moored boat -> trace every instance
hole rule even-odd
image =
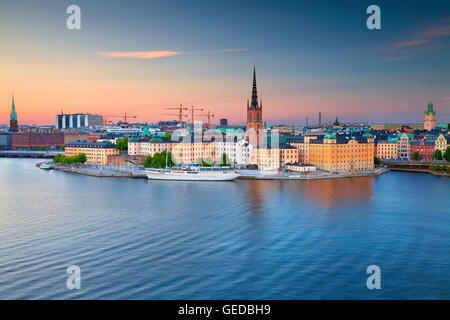
[[[189,167],[179,168],[153,169],[146,169],[145,173],[150,180],[167,180],[190,181],[232,181],[236,179],[240,176],[239,172],[229,167],[207,167],[187,166]]]

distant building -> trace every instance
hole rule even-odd
[[[11,148],[12,144],[12,134],[7,132],[0,132],[0,150],[8,149]]]
[[[227,119],[223,118],[224,119],[220,119],[220,126],[228,126],[228,122]]]
[[[426,111],[425,110],[424,123],[424,129],[429,131],[435,128],[436,126],[436,113],[433,109],[433,105],[432,102],[430,102]]]
[[[416,152],[418,152],[420,156],[421,160],[425,160],[428,161],[432,160],[433,154],[435,150],[435,141],[431,139],[429,139],[423,138],[425,139],[411,141],[410,146],[410,154],[412,155]]]
[[[404,133],[400,135],[398,141],[397,139],[398,147],[398,157],[401,159],[409,159],[410,155],[410,144],[411,136],[413,135]]]
[[[119,150],[116,150],[114,144],[106,142],[95,142],[79,141],[69,143],[65,147],[65,156],[74,156],[83,153],[86,155],[88,164],[93,164],[106,165],[108,162],[108,156],[116,155],[120,154]]]
[[[18,132],[18,120],[15,108],[14,97],[13,95],[12,100],[12,109],[10,115],[10,126],[9,131],[12,132]]]
[[[51,132],[14,132],[12,135],[12,147],[19,148],[23,148],[36,149],[40,147],[49,147],[54,146],[58,147],[64,145],[64,134],[61,132],[49,133]]]
[[[71,142],[78,141],[88,140],[89,136],[89,134],[85,132],[64,132],[64,144],[67,144]]]
[[[435,143],[435,150],[439,150],[444,154],[448,145],[448,141],[449,137],[446,137],[442,134],[441,134],[436,138]]]
[[[103,126],[103,116],[96,114],[64,114],[62,113],[56,116],[56,128],[61,129],[85,128],[93,128],[99,126]]]

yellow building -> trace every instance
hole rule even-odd
[[[332,172],[348,172],[368,170],[374,169],[374,140],[372,134],[366,133],[360,138],[356,138],[348,139],[344,137],[337,139],[335,135],[329,129],[329,133],[322,139],[311,140],[309,148],[309,163],[316,165],[317,169]]]
[[[256,163],[259,170],[272,170],[277,169],[284,166],[289,163],[298,163],[298,149],[294,147],[287,144],[280,144],[279,147],[263,146],[253,149],[256,154]]]
[[[121,153],[115,149],[115,145],[111,143],[105,142],[93,142],[77,141],[66,144],[65,149],[65,156],[74,156],[83,153],[85,154],[87,159],[87,163],[90,164],[106,165],[108,162],[108,156],[113,155],[118,155]]]
[[[435,150],[439,149],[442,153],[443,155],[448,145],[448,142],[446,137],[442,134],[441,134],[436,138],[435,143]]]
[[[398,143],[393,141],[379,141],[377,145],[377,156],[381,159],[396,159],[399,157],[398,152]]]
[[[317,139],[317,136],[300,136],[298,137],[294,137],[290,139],[289,140],[289,144],[294,147],[298,149],[298,158],[297,162],[305,164],[309,163],[309,144],[311,140],[313,140]]]

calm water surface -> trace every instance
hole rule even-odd
[[[450,179],[421,174],[391,172],[378,177],[307,181],[245,181],[216,183],[180,182],[152,182],[144,180],[96,178],[36,169],[34,159],[0,159],[0,299],[317,299],[432,299],[450,299]],[[73,263],[81,268],[81,291],[71,291],[66,288],[66,268]],[[373,264],[381,267],[381,290],[368,290],[366,286],[366,267]]]

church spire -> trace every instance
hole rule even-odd
[[[12,108],[10,116],[10,121],[17,121],[17,115],[15,110],[14,95],[13,93],[12,98]]]
[[[257,93],[256,76],[256,69],[254,66],[253,83],[252,92],[251,103],[250,108],[253,109],[259,109]]]

